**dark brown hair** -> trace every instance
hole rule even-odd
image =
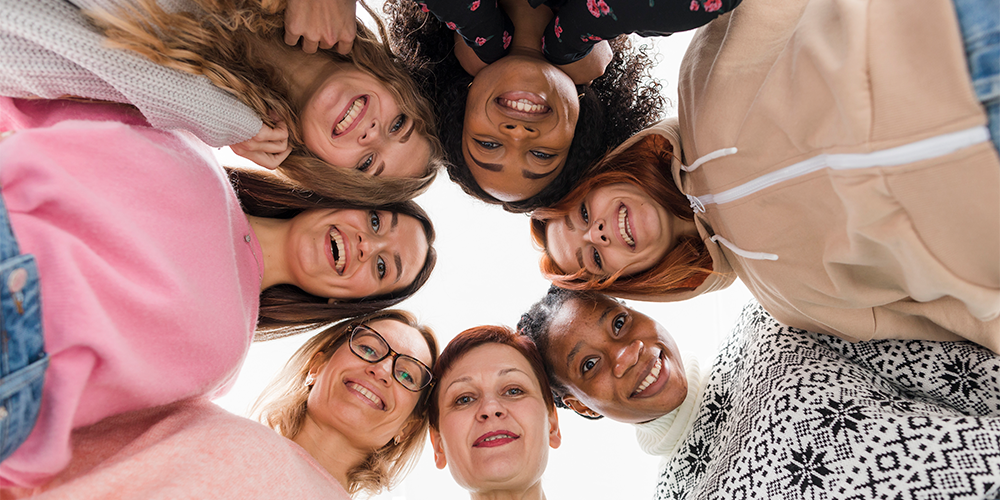
[[[231,182],[246,214],[260,217],[290,219],[304,210],[320,208],[355,209],[378,209],[415,217],[420,223],[429,245],[423,265],[412,283],[400,290],[379,296],[330,302],[327,298],[312,295],[292,285],[276,285],[261,292],[258,324],[255,341],[273,339],[304,331],[329,322],[374,312],[396,304],[413,294],[426,283],[436,263],[436,252],[433,247],[436,234],[433,225],[425,211],[414,202],[408,201],[380,206],[362,206],[322,196],[283,180],[266,171],[234,169],[228,169]]]
[[[439,410],[437,400],[441,381],[453,365],[467,353],[476,347],[486,344],[500,344],[512,347],[525,357],[531,366],[535,376],[539,383],[546,406],[549,410],[553,410],[555,406],[544,362],[541,355],[533,342],[527,337],[516,334],[510,327],[486,325],[470,328],[460,333],[449,342],[435,364],[433,372],[436,382],[430,394],[429,417],[430,427],[438,429]]]
[[[684,220],[693,220],[693,212],[685,195],[680,192],[671,176],[672,148],[667,140],[658,134],[650,133],[619,154],[605,158],[595,167],[591,175],[552,208],[537,209],[531,216],[531,234],[536,244],[546,250],[539,263],[543,275],[559,287],[578,290],[598,290],[609,294],[624,293],[636,295],[659,295],[696,289],[712,271],[712,259],[702,240],[695,236],[681,236],[673,247],[654,268],[628,276],[621,276],[621,272],[608,276],[594,276],[583,269],[568,275],[556,265],[547,250],[547,225],[550,220],[559,219],[578,209],[585,196],[597,188],[618,183],[628,183],[639,187],[673,215]]]

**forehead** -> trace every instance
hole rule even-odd
[[[406,287],[413,282],[425,263],[428,251],[427,237],[419,220],[412,216],[402,214],[398,214],[397,239],[398,244],[394,250],[398,252],[403,266],[403,274],[398,283],[389,283],[390,291],[396,291]],[[387,266],[396,267],[396,262],[387,262]]]
[[[573,274],[581,269],[575,252],[581,248],[581,239],[578,234],[570,229],[563,216],[549,220],[546,226],[546,249],[551,258],[564,274]]]
[[[409,355],[421,361],[429,367],[431,366],[431,352],[426,340],[418,330],[408,325],[392,319],[382,319],[367,323],[366,326],[378,332],[386,341],[392,349],[401,354]]]
[[[539,384],[535,377],[530,363],[520,351],[506,344],[488,343],[477,346],[463,354],[455,361],[444,375],[441,382],[445,388],[456,381],[474,383],[480,382],[487,383],[507,374],[520,372],[529,376],[535,384]]]
[[[427,136],[414,130],[405,142],[391,142],[392,146],[384,154],[385,170],[380,176],[393,177],[421,178],[427,174],[431,151],[430,141]],[[411,125],[407,124],[404,129]]]

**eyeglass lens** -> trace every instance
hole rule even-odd
[[[365,327],[358,327],[353,332],[350,342],[351,350],[357,355],[366,361],[373,363],[379,362],[389,355],[391,350],[387,342],[375,331]],[[424,366],[416,359],[406,355],[396,353],[393,365],[393,377],[402,385],[409,390],[417,392],[424,388],[429,382],[430,374]]]

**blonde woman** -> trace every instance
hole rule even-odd
[[[386,203],[410,199],[428,186],[442,158],[437,140],[425,131],[434,129],[429,104],[420,97],[411,78],[397,65],[393,55],[372,31],[357,23],[357,36],[349,57],[328,50],[314,55],[286,45],[282,39],[283,4],[262,6],[259,2],[237,0],[221,2],[81,0],[72,5],[53,0],[24,4],[11,0],[0,0],[6,18],[0,21],[0,59],[6,71],[0,77],[0,93],[8,96],[57,98],[67,95],[136,105],[154,127],[187,129],[212,146],[236,144],[235,150],[268,167],[275,168],[314,191],[343,200]],[[87,14],[99,25],[103,35],[88,21]]]
[[[411,314],[401,310],[386,310],[349,321],[341,322],[326,329],[305,343],[292,357],[283,370],[262,393],[254,407],[254,413],[260,421],[303,448],[353,495],[362,492],[376,494],[395,485],[415,463],[421,452],[428,426],[428,394],[432,380],[431,369],[438,356],[436,339],[429,328],[419,324]]]

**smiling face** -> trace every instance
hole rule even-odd
[[[551,182],[563,168],[573,137],[579,113],[579,103],[573,82],[565,73],[548,63],[533,58],[512,54],[484,68],[474,79],[468,93],[462,140],[463,155],[468,167],[479,186],[490,195],[502,201],[520,201],[535,195]]]
[[[607,297],[601,296],[595,300],[569,299],[552,319],[549,329],[547,360],[556,376],[572,393],[562,399],[575,410],[585,412],[589,409],[617,421],[635,423],[650,421],[668,413],[680,405],[687,394],[687,381],[677,347],[669,333],[654,320]]]
[[[430,430],[437,468],[448,466],[455,480],[463,487],[473,492],[500,490],[524,491],[538,482],[546,467],[549,447],[557,448],[561,440],[556,412],[547,408],[540,385],[527,358],[509,345],[490,343],[475,347],[455,362],[438,383],[440,388],[437,402],[439,413],[439,430]]]
[[[413,282],[425,262],[428,248],[427,239],[422,226],[416,218],[387,211],[370,211],[351,209],[315,209],[302,212],[291,220],[288,237],[285,243],[290,277],[290,283],[313,295],[335,299],[360,298],[382,295],[404,288]]]
[[[324,363],[319,357],[308,373],[315,381],[307,400],[306,420],[303,425],[326,432],[335,432],[347,438],[358,450],[374,450],[380,448],[400,433],[418,403],[421,393],[409,391],[392,377],[392,355],[376,363],[368,363],[353,353],[345,341]],[[415,358],[431,367],[431,354],[426,341],[416,329],[394,320],[387,319],[371,322],[368,326],[378,331],[393,350]],[[311,429],[305,431],[307,435],[315,435]]]
[[[584,267],[591,275],[605,277],[625,268],[625,276],[653,268],[675,244],[682,226],[677,217],[672,215],[639,187],[628,183],[617,183],[596,188],[586,195],[580,205],[564,217],[550,220],[546,228],[547,251],[559,268],[566,274],[572,274]]]
[[[368,74],[354,68],[337,67],[336,71],[331,71],[310,94],[301,112],[301,123],[305,145],[312,152],[325,161],[337,167],[352,168],[375,176],[398,177],[421,177],[425,175],[431,151],[430,143],[426,137],[414,131],[414,120],[402,113],[392,93],[380,82]]]

